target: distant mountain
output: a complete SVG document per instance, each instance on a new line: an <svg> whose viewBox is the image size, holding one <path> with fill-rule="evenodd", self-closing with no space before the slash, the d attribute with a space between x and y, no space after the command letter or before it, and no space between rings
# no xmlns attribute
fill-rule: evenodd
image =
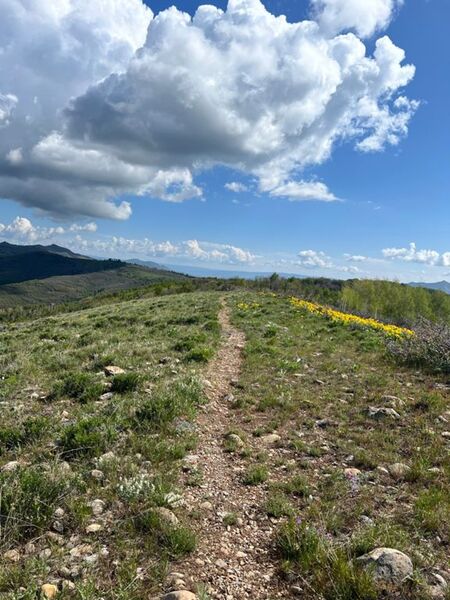
<svg viewBox="0 0 450 600"><path fill-rule="evenodd" d="M450 283L444 280L442 281L433 283L413 282L409 284L410 286L415 287L422 287L428 289L437 290L445 292L450 295Z"/></svg>
<svg viewBox="0 0 450 600"><path fill-rule="evenodd" d="M253 280L253 279L270 277L274 272L254 272L235 270L225 270L192 266L178 265L166 265L166 267L172 271L196 277L211 277L223 279L228 279L237 278ZM303 279L307 276L297 274L287 273L278 273L280 277L287 278L296 277L294 278Z"/></svg>
<svg viewBox="0 0 450 600"><path fill-rule="evenodd" d="M146 261L138 259L132 258L133 259L128 259L124 262L137 265L151 269L164 270L169 270L167 266L151 261Z"/></svg>
<svg viewBox="0 0 450 600"><path fill-rule="evenodd" d="M0 257L7 257L16 256L38 252L44 252L50 254L54 254L70 258L87 259L90 257L77 254L66 248L54 244L46 246L40 245L17 245L6 242L0 242Z"/></svg>

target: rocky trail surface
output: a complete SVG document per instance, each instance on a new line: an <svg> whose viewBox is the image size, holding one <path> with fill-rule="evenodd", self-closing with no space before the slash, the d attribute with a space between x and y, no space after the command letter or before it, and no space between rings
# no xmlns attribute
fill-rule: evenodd
<svg viewBox="0 0 450 600"><path fill-rule="evenodd" d="M201 586L208 598L228 600L243 600L247 598L271 599L288 597L277 577L275 563L270 554L270 549L274 526L263 510L266 491L260 486L248 486L243 483L245 462L238 452L227 452L224 443L229 440L238 447L245 444L239 436L230 433L237 425L240 430L245 429L245 424L237 421L231 406L233 399L232 391L240 372L242 351L245 345L245 335L231 325L228 307L223 306L218 317L222 330L222 342L216 357L210 364L207 372L205 385L208 402L198 420L198 451L185 459L185 479L189 478L193 472L202 472L201 485L194 487L188 487L184 498L187 506L198 513L199 519L197 526L199 541L197 550L187 559L175 565L167 581L168 588L174 590L163 597L167 600L187 600L197 598L189 590ZM260 438L261 450L275 441Z"/></svg>

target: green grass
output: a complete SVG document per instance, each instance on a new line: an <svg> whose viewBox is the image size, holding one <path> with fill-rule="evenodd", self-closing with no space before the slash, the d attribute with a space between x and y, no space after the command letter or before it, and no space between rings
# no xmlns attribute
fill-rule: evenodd
<svg viewBox="0 0 450 600"><path fill-rule="evenodd" d="M189 427L179 427L179 421L190 423L204 400L200 373L217 347L220 331L216 324L220 297L214 293L193 293L154 297L154 289L147 296L127 299L118 296L78 310L58 308L54 315L25 319L11 322L0 334L0 399L3 403L0 431L0 466L18 460L22 466L13 472L0 474L0 554L17 547L23 556L19 570L14 563L3 562L0 566L0 596L16 600L18 586L26 590L20 599L37 598L41 584L52 578L59 578L59 569L65 565L64 552L55 546L51 557L36 561L39 552L46 548L46 533L53 527L55 508L63 508L64 538L75 536L82 542L89 541L97 553L104 544L110 553L95 565L84 565L82 577L76 580L75 598L91 600L103 597L113 600L143 600L156 593L169 563L193 551L197 542L185 509L174 505L180 493L181 458L195 450L196 436ZM86 538L85 528L93 519L91 504L97 498L102 500L113 524L99 534ZM153 512L157 507L166 507L176 512L180 526L170 527ZM122 367L126 374L108 378L103 375L104 367L111 364ZM192 347L181 356L172 346L181 339L194 341ZM22 545L30 539L37 546L34 553L24 554ZM185 356L195 348L202 348L201 357ZM105 391L113 391L112 398L97 402ZM136 568L143 568L144 579L136 579ZM94 469L102 473L99 479L90 474Z"/></svg>

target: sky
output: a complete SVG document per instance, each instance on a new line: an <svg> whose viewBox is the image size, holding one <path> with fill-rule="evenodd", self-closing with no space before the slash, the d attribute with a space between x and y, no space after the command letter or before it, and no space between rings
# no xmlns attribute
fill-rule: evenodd
<svg viewBox="0 0 450 600"><path fill-rule="evenodd" d="M94 3L84 0L0 0L0 239L15 243L58 243L92 256L147 259L166 264L348 278L380 277L405 281L436 281L450 278L450 118L448 109L450 98L450 3L445 0L222 0L206 5L190 0L104 0Z"/></svg>

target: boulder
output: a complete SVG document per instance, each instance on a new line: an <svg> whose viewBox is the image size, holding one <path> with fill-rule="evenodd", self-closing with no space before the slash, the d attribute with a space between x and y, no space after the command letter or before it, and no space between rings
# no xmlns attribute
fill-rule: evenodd
<svg viewBox="0 0 450 600"><path fill-rule="evenodd" d="M371 552L358 558L357 562L372 572L375 579L380 582L392 584L397 584L402 582L413 574L413 565L411 559L405 554L399 550L387 548L376 548Z"/></svg>

